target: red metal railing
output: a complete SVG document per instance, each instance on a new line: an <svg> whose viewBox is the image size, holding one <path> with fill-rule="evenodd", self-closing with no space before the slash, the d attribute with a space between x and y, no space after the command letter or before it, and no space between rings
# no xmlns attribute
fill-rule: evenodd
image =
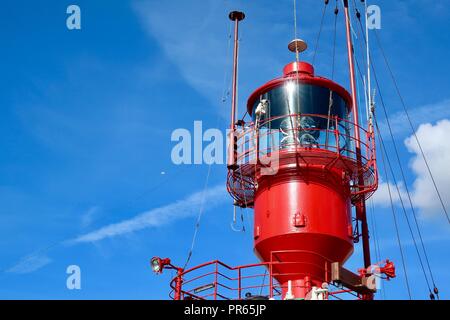
<svg viewBox="0 0 450 320"><path fill-rule="evenodd" d="M268 161L272 160L302 155L295 160L297 164L299 158L305 165L318 164L323 165L328 168L339 167L345 171L350 177L350 190L354 203L362 197L367 198L371 196L378 186L374 134L358 126L362 136L366 140L358 140L362 150L361 161L357 162L356 139L350 132L354 132L356 125L350 121L336 117L317 114L293 114L269 118L241 129L236 129L237 146L237 169L229 171L227 184L228 190L240 206L249 207L253 206L254 193L258 172L267 165ZM310 123L321 123L323 126L305 125L301 123L305 119L309 119Z"/></svg>
<svg viewBox="0 0 450 320"><path fill-rule="evenodd" d="M253 264L235 267L229 266L220 261L217 260L205 263L185 271L173 279L170 285L172 290L169 295L173 300L176 296L186 300L228 300L277 299L281 299L282 288L277 282L274 277L287 276L294 278L303 277L306 275L299 273L293 273L285 274L274 271L277 266L288 264L300 264L300 262L272 262ZM351 298L361 299L359 295L350 290L335 287L331 283L329 287L337 290L330 290L327 294L327 299L341 299L342 294L346 294ZM329 278L329 264L323 266L325 279ZM177 288L177 283L181 280L181 288Z"/></svg>

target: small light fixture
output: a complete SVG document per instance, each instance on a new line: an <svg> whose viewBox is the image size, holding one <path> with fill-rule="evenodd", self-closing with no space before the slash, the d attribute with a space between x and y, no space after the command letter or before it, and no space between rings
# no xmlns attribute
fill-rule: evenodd
<svg viewBox="0 0 450 320"><path fill-rule="evenodd" d="M150 262L151 267L152 271L158 274L162 273L164 269L173 270L177 270L177 272L182 273L184 270L180 268L173 265L172 264L170 259L168 258L164 258L164 259L157 257L153 257Z"/></svg>
<svg viewBox="0 0 450 320"><path fill-rule="evenodd" d="M151 267L153 272L158 273L162 273L163 267L161 258L155 257L151 259Z"/></svg>

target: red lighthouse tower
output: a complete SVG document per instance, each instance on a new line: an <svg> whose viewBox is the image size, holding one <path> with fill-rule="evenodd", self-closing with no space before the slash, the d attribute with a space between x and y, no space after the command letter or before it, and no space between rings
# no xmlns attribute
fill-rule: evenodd
<svg viewBox="0 0 450 320"><path fill-rule="evenodd" d="M171 284L177 297L227 299L221 288L235 294L234 298L243 299L242 290L254 288L254 284L244 285L244 281L258 276L244 275L249 269L261 267L268 273L269 284L263 282L262 287L268 289L263 298L300 299L326 299L339 293L348 292L356 293L359 298L371 299L375 291L374 272L391 277L395 276L393 264L388 261L384 267L373 268L370 258L368 228L366 219L365 202L378 187L374 134L370 119L367 128L363 128L359 122L350 28L348 20L348 3L343 1L347 22L348 53L351 93L335 82L315 74L312 64L300 61L299 55L308 48L304 41L296 39L289 44L289 49L296 54L296 61L285 65L281 77L268 82L256 90L248 99L247 112L251 118L250 122L236 121L236 97L238 54L238 26L245 16L242 12L232 12L229 17L235 24L234 75L229 147L227 188L234 200L234 206L254 209L254 249L261 263L248 266L230 267L216 260L188 270L181 270ZM354 251L354 243L361 240L363 245L364 267L356 274L342 267ZM192 285L195 281L208 279L211 275L213 280L203 285ZM199 270L210 267L213 271L198 275ZM333 293L329 287L333 283L341 288ZM225 275L226 271L235 275ZM225 284L219 281L224 277Z"/></svg>
<svg viewBox="0 0 450 320"><path fill-rule="evenodd" d="M332 263L342 264L352 255L354 238L351 207L376 189L376 177L373 138L372 134L350 120L353 106L351 96L344 88L329 80L315 75L313 66L304 62L293 62L284 67L283 76L267 83L255 91L248 100L247 110L254 122L236 134L236 164L230 165L228 188L238 206L254 208L254 242L255 250L260 259L272 265L272 273L283 289L283 294L304 299L313 287L321 288L323 283L330 280ZM356 144L364 146L365 152L358 157ZM354 130L363 132L364 140L357 140ZM253 147L247 147L246 137L252 137Z"/></svg>

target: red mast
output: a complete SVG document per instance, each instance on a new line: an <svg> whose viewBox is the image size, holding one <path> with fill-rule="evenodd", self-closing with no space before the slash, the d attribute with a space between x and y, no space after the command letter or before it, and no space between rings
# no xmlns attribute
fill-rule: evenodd
<svg viewBox="0 0 450 320"><path fill-rule="evenodd" d="M233 67L232 86L232 96L231 115L230 132L229 141L234 143L229 143L228 154L228 168L231 169L236 168L236 151L234 147L235 136L236 120L237 98L237 90L238 72L239 34L239 22L245 18L245 13L237 11L232 11L229 15L230 20L234 21L235 25L234 38Z"/></svg>
<svg viewBox="0 0 450 320"><path fill-rule="evenodd" d="M355 128L355 142L358 162L361 162L361 149L359 123L359 112L357 94L354 61L354 53L351 32L351 28L348 3L348 0L344 0L344 10L346 27L347 49L348 53L349 69L352 96L353 112L353 120L356 125ZM369 233L367 221L365 200L363 197L356 205L356 213L357 219L361 221L361 227L363 246L364 264L366 268L370 267L371 263L370 250ZM363 177L358 177L359 184L363 184Z"/></svg>

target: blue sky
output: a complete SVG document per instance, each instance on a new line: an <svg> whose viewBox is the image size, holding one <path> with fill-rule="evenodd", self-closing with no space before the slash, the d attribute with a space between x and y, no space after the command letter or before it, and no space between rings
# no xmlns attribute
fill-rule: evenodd
<svg viewBox="0 0 450 320"><path fill-rule="evenodd" d="M167 297L170 273L154 276L147 263L152 256L169 256L176 264L183 264L189 248L208 169L207 165L175 166L171 161L171 132L178 128L192 129L194 120L203 120L203 128L227 127L228 106L221 103L224 90L229 84L228 36L229 32L228 11L237 7L248 13L241 33L240 106L256 87L281 74L282 67L294 58L285 48L293 36L292 1L155 1L17 1L4 2L0 11L0 38L3 44L0 54L0 146L0 293L0 298L63 299L158 299ZM445 164L450 155L448 143L450 108L448 49L450 12L445 1L416 0L410 1L381 1L372 1L382 7L382 28L379 32L415 123L425 147L446 203L450 203L450 175ZM445 299L450 297L445 290L450 281L446 267L449 263L449 227L438 208L413 142L404 140L411 136L401 113L401 107L378 51L375 47L374 56L384 96L407 172L406 183L412 191L435 279ZM224 166L212 165L207 201L191 264L218 259L233 265L256 262L252 252L251 211L245 212L247 233L231 231L232 200L223 190L227 172ZM375 201L375 213L381 257L395 260L400 276L386 286L385 298L407 298L390 210L384 206L387 192L382 187ZM314 0L299 1L299 33L313 48L323 5ZM414 298L427 298L428 294L404 220L400 220ZM330 76L332 20L330 5L316 62L316 74ZM341 13L338 39L336 80L348 88L346 57ZM72 264L80 265L82 272L82 290L66 290L66 267ZM82 30L69 31L66 27L66 7L74 3L81 7ZM354 257L347 266L355 270L360 266L360 249L356 248ZM301 57L311 62L313 49Z"/></svg>

